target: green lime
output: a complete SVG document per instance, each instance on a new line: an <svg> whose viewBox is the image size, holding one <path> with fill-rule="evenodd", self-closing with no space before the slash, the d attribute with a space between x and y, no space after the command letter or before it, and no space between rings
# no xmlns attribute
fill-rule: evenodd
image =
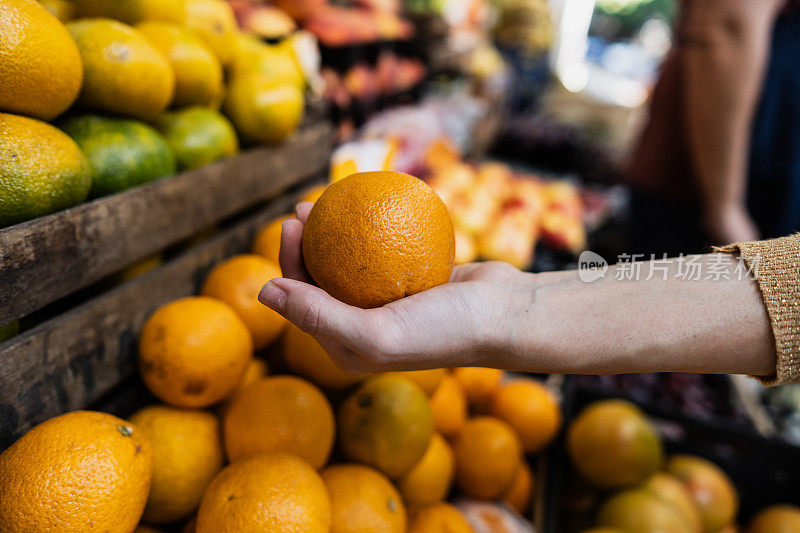
<svg viewBox="0 0 800 533"><path fill-rule="evenodd" d="M133 119L111 118L94 115L85 115L68 120L61 125L62 129L73 138L87 156L92 169L93 179L91 195L95 197L118 192L175 173L176 169L175 157L162 135L149 125Z"/></svg>

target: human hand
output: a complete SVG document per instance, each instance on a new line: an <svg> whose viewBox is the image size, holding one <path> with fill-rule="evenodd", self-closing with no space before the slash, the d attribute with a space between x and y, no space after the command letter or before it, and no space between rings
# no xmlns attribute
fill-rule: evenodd
<svg viewBox="0 0 800 533"><path fill-rule="evenodd" d="M715 243L720 245L738 242L757 240L759 236L759 231L744 205L737 203L729 203L716 206L710 206L706 213L705 220L705 225L710 237Z"/></svg>
<svg viewBox="0 0 800 533"><path fill-rule="evenodd" d="M454 267L450 282L393 302L377 309L362 309L345 304L314 285L303 264L301 246L303 228L312 207L311 203L305 202L296 206L297 218L284 221L282 228L280 259L283 278L271 280L263 288L259 296L260 301L315 337L326 349L339 367L356 373L390 370L412 370L450 366L503 366L503 346L514 334L512 323L515 317L521 317L533 302L535 285L530 274L525 274L508 264L499 262L476 263Z"/></svg>

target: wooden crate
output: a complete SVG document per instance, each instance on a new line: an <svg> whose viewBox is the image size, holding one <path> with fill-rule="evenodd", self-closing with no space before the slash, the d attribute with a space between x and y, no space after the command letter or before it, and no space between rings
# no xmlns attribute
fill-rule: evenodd
<svg viewBox="0 0 800 533"><path fill-rule="evenodd" d="M23 317L175 243L194 235L208 226L275 196L300 179L325 167L329 161L333 140L332 126L326 121L317 121L302 128L288 141L279 146L254 148L239 155L199 169L184 173L0 230L0 325Z"/></svg>
<svg viewBox="0 0 800 533"><path fill-rule="evenodd" d="M217 221L225 220L217 234L189 247L150 272L91 296L0 345L0 452L37 423L67 411L122 401L113 397L128 394L122 389L138 389L135 365L137 336L145 320L158 306L178 298L196 293L209 270L226 257L249 250L255 233L269 221L292 210L302 192L326 170L332 147L332 128L326 122L306 127L281 148L258 148L209 167L183 174L0 231L0 323L15 319L90 284L138 260L193 235Z"/></svg>

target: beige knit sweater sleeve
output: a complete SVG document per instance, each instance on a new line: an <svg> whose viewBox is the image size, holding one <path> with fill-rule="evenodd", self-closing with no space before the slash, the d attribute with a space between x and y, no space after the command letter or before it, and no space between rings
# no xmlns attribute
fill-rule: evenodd
<svg viewBox="0 0 800 533"><path fill-rule="evenodd" d="M800 382L800 233L791 236L771 240L736 243L717 249L721 251L740 254L756 279L769 315L777 352L777 362L776 375L769 377L759 377L765 384L772 385L793 382Z"/></svg>

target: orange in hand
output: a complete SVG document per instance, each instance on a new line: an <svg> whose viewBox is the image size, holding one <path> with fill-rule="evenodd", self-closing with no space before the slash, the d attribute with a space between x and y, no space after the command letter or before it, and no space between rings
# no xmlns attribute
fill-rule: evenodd
<svg viewBox="0 0 800 533"><path fill-rule="evenodd" d="M428 185L413 176L394 172L366 172L352 175L329 186L315 204L305 225L302 241L302 248L305 265L310 275L320 287L336 298L348 304L364 308L374 308L447 282L453 268L455 249L453 225L444 203Z"/></svg>

